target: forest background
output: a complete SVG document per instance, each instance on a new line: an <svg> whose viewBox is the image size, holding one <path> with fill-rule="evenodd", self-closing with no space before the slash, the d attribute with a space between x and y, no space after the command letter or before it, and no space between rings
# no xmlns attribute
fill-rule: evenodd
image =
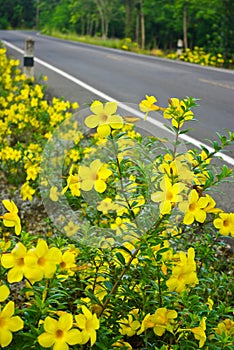
<svg viewBox="0 0 234 350"><path fill-rule="evenodd" d="M12 0L0 0L0 29L22 28L39 30L44 33L51 34L56 30L64 34L69 33L75 33L82 36L99 37L103 39L111 38L126 39L134 43L141 49L160 49L166 52L172 52L177 49L179 39L183 39L183 47L192 49L196 46L201 47L207 52L214 54L221 54L227 59L232 59L234 44L234 0L114 0Z"/></svg>

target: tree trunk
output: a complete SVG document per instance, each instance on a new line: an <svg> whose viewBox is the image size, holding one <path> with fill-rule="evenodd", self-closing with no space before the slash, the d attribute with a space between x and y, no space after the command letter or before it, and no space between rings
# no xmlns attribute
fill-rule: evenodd
<svg viewBox="0 0 234 350"><path fill-rule="evenodd" d="M129 37L130 39L131 35L131 0L126 0L125 5L125 37Z"/></svg>
<svg viewBox="0 0 234 350"><path fill-rule="evenodd" d="M135 37L136 42L139 44L139 15L137 12L136 20L136 24Z"/></svg>
<svg viewBox="0 0 234 350"><path fill-rule="evenodd" d="M145 20L143 8L143 0L140 1L141 9L140 7L141 23L141 47L144 51L145 47Z"/></svg>
<svg viewBox="0 0 234 350"><path fill-rule="evenodd" d="M184 48L186 51L188 47L187 34L187 8L188 7L184 6L183 13L183 38Z"/></svg>

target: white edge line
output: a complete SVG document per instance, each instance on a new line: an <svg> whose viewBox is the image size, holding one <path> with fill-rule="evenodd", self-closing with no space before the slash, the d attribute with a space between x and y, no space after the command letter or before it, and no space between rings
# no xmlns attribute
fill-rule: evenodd
<svg viewBox="0 0 234 350"><path fill-rule="evenodd" d="M46 62L34 57L34 61L47 68L59 74L78 85L100 97L108 101L112 101L117 102L120 107L125 110L139 117L144 120L145 115L137 110L134 109L104 93L100 91L80 80L54 66L49 64ZM213 148L200 141L193 138L187 135L183 134L179 137L187 142L188 142L199 148L205 147L209 152L213 152L214 150ZM216 156L221 158L222 160L231 165L234 166L234 159L227 155L217 151ZM164 125L164 124L156 120L151 117L147 117L147 121L163 130L170 132ZM17 51L22 54L24 54L23 50L8 42L2 39L3 44Z"/></svg>

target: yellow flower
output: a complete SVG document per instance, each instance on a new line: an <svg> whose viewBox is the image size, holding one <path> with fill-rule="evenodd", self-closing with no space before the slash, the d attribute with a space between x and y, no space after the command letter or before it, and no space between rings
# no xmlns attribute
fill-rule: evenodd
<svg viewBox="0 0 234 350"><path fill-rule="evenodd" d="M117 217L115 220L115 222L110 225L112 229L116 230L116 233L119 234L128 232L130 235L130 226L133 227L135 227L135 224L133 223L131 223L130 219L126 218Z"/></svg>
<svg viewBox="0 0 234 350"><path fill-rule="evenodd" d="M155 104L157 101L157 99L153 96L145 95L146 99L142 100L139 104L139 107L142 112L146 113L145 118L145 120L147 116L150 111L157 111L163 109L161 108Z"/></svg>
<svg viewBox="0 0 234 350"><path fill-rule="evenodd" d="M39 167L35 166L29 166L27 169L27 176L26 180L30 180L30 179L34 181L35 180L36 180L39 170Z"/></svg>
<svg viewBox="0 0 234 350"><path fill-rule="evenodd" d="M77 233L77 231L78 231L80 227L79 225L76 225L71 221L70 220L66 226L64 226L64 230L67 236L70 237Z"/></svg>
<svg viewBox="0 0 234 350"><path fill-rule="evenodd" d="M0 288L0 302L2 302L6 300L10 293L10 292L9 288L5 285L1 285Z"/></svg>
<svg viewBox="0 0 234 350"><path fill-rule="evenodd" d="M213 309L214 302L209 296L207 302L208 303L206 303L210 311L211 310Z"/></svg>
<svg viewBox="0 0 234 350"><path fill-rule="evenodd" d="M120 328L120 334L125 335L126 335L129 337L130 337L136 334L137 331L140 327L141 326L139 321L135 320L133 316L137 316L138 312L138 310L136 309L130 312L127 318L124 318L119 320Z"/></svg>
<svg viewBox="0 0 234 350"><path fill-rule="evenodd" d="M185 215L183 221L183 223L187 225L191 225L194 221L195 220L201 223L205 221L206 217L206 213L205 209L208 205L210 201L208 197L200 197L195 189L193 189L190 193L188 197L188 201L185 201L179 204L179 208Z"/></svg>
<svg viewBox="0 0 234 350"><path fill-rule="evenodd" d="M206 340L206 336L205 332L206 328L206 322L204 317L200 322L198 327L195 327L190 329L191 331L194 335L195 339L199 340L199 348L203 347L204 344Z"/></svg>
<svg viewBox="0 0 234 350"><path fill-rule="evenodd" d="M95 159L90 165L90 167L84 166L80 166L79 169L79 175L80 185L81 189L85 191L90 191L93 187L97 192L102 193L106 190L106 181L108 177L112 175L112 170L108 169L106 164L101 163L100 159Z"/></svg>
<svg viewBox="0 0 234 350"><path fill-rule="evenodd" d="M185 120L189 120L193 119L194 115L192 111L190 110L186 110L186 106L184 101L177 98L170 98L168 101L168 107L164 112L164 118L168 119L172 119L172 125L176 127L181 127L183 124Z"/></svg>
<svg viewBox="0 0 234 350"><path fill-rule="evenodd" d="M6 347L11 343L12 339L12 332L16 332L23 328L24 324L23 320L18 316L13 316L14 312L14 303L13 301L9 301L3 309L2 312L0 308L0 346L2 347Z"/></svg>
<svg viewBox="0 0 234 350"><path fill-rule="evenodd" d="M40 280L44 277L48 278L52 278L56 270L57 266L56 266L60 261L61 253L59 249L55 247L49 248L45 240L41 239L38 239L37 245L36 247L29 250L28 255L26 259L26 263L30 264L31 260L35 262L36 261L37 270L37 274L31 274L30 279L29 277L30 280L35 282Z"/></svg>
<svg viewBox="0 0 234 350"><path fill-rule="evenodd" d="M36 259L30 259L29 265L26 260L26 258L28 255L27 249L25 247L21 242L19 242L12 251L11 253L7 253L3 254L1 259L1 263L4 268L10 269L7 276L7 279L9 283L20 282L24 276L30 280L31 277L38 274L38 271L36 269Z"/></svg>
<svg viewBox="0 0 234 350"><path fill-rule="evenodd" d="M2 200L2 202L4 206L9 212L10 213L6 213L1 216L0 217L2 220L3 218L3 224L7 227L13 227L15 228L15 232L18 236L21 232L21 224L20 219L18 215L18 209L14 202L11 200L12 201L6 200Z"/></svg>
<svg viewBox="0 0 234 350"><path fill-rule="evenodd" d="M172 269L172 274L170 278L166 281L166 284L170 292L171 291L175 291L179 293L183 292L186 288L187 284L189 286L194 286L198 284L198 280L196 272L196 264L194 259L195 255L194 249L189 247L187 257L185 252L180 252L179 255L179 260L176 264Z"/></svg>
<svg viewBox="0 0 234 350"><path fill-rule="evenodd" d="M123 125L123 118L115 114L117 110L117 103L115 102L108 102L104 105L99 101L94 101L91 106L90 109L94 114L93 114L89 116L85 119L85 124L90 128L96 128L97 126L97 131L98 135L102 137L106 137L110 134L111 130L111 128L114 129L121 129Z"/></svg>
<svg viewBox="0 0 234 350"><path fill-rule="evenodd" d="M47 348L51 348L51 346L53 350L68 350L70 345L82 344L82 335L80 331L74 328L72 328L73 324L73 319L72 315L68 313L65 313L60 316L58 320L56 320L48 316L44 322L44 328L45 332L38 336L38 341L41 346Z"/></svg>
<svg viewBox="0 0 234 350"><path fill-rule="evenodd" d="M165 308L158 308L155 313L151 315L147 314L142 322L141 329L136 334L140 334L149 328L153 328L154 333L159 336L162 336L165 332L166 330L171 331L173 331L174 319L177 318L177 312L174 310L168 310Z"/></svg>
<svg viewBox="0 0 234 350"><path fill-rule="evenodd" d="M60 193L58 192L58 188L56 186L52 186L50 189L50 195L49 195L51 200L55 202L58 201Z"/></svg>
<svg viewBox="0 0 234 350"><path fill-rule="evenodd" d="M20 192L23 199L23 200L27 200L27 199L31 201L33 197L33 195L35 192L35 190L30 186L28 182L25 182L21 188L21 191Z"/></svg>
<svg viewBox="0 0 234 350"><path fill-rule="evenodd" d="M82 344L83 344L87 343L90 338L91 346L92 347L96 341L96 330L98 330L100 325L99 321L96 314L92 314L87 308L86 306L82 305L82 310L83 314L76 315L75 318L76 323L77 327L81 329L82 331L82 335L84 339Z"/></svg>
<svg viewBox="0 0 234 350"><path fill-rule="evenodd" d="M108 215L108 211L112 211L116 209L116 205L112 202L112 199L107 197L108 198L103 199L99 204L97 207L97 210L102 212L102 213L106 215L107 213Z"/></svg>
<svg viewBox="0 0 234 350"><path fill-rule="evenodd" d="M160 183L160 187L162 191L160 191L152 193L151 198L153 202L160 202L159 208L162 215L168 214L170 213L172 209L174 204L182 201L182 197L180 193L185 187L182 183L178 183L172 184L170 180L167 176L164 176Z"/></svg>
<svg viewBox="0 0 234 350"><path fill-rule="evenodd" d="M80 196L80 186L78 173L74 174L73 175L74 165L72 165L69 171L69 176L67 178L67 186L63 189L62 194L64 194L68 189L68 187L71 191L71 194L74 196Z"/></svg>
<svg viewBox="0 0 234 350"><path fill-rule="evenodd" d="M62 271L63 270L69 270L76 267L75 260L75 254L71 252L67 251L62 254L62 252L60 252L60 260L59 265Z"/></svg>
<svg viewBox="0 0 234 350"><path fill-rule="evenodd" d="M232 237L234 237L234 213L220 213L218 218L215 219L213 223L214 223L215 228L219 229L220 234L226 236L230 234L231 234Z"/></svg>
<svg viewBox="0 0 234 350"><path fill-rule="evenodd" d="M217 328L215 328L215 331L216 333L221 335L223 332L226 336L230 336L230 337L234 336L234 321L232 321L232 320L228 318L218 324Z"/></svg>

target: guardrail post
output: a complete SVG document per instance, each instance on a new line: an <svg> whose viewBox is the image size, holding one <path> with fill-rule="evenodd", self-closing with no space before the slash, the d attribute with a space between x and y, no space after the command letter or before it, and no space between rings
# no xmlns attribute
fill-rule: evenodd
<svg viewBox="0 0 234 350"><path fill-rule="evenodd" d="M177 44L177 53L178 57L180 57L182 53L183 44L183 40L182 39L178 39Z"/></svg>
<svg viewBox="0 0 234 350"><path fill-rule="evenodd" d="M24 61L24 67L23 71L27 78L31 78L34 77L34 46L35 42L32 38L28 38L25 42Z"/></svg>

